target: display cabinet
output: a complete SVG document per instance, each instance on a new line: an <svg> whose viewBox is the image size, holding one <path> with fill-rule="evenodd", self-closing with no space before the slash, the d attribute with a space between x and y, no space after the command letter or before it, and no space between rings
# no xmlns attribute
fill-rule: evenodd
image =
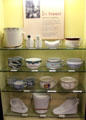
<svg viewBox="0 0 86 120"><path fill-rule="evenodd" d="M34 119L34 117L37 119L43 118L48 119L52 118L56 119L58 118L59 119L63 118L64 119L84 119L85 115L85 92L86 94L85 85L85 71L86 73L85 64L85 48L71 49L64 48L52 49L29 49L23 48L25 49L6 49L1 48L0 50L0 54L2 57L1 62L3 63L0 69L0 73L3 80L1 82L2 86L1 87L2 100L3 110L3 114L6 120L8 118L12 119L12 118L16 117L16 119ZM75 70L68 68L66 64L63 65L61 69L55 70L50 70L46 68L46 60L51 57L59 57L64 60L64 64L65 63L67 59L71 57L72 55L72 58L76 57L80 58L84 61L82 67L79 69ZM18 70L13 70L8 67L8 58L13 57L15 56L20 56L23 58L37 57L42 59L42 63L39 69L37 70L31 70L26 67L26 63L24 59L23 62L22 67ZM79 99L78 111L77 114L61 115L54 115L53 113L53 109L57 106L61 105L66 99L73 98L73 97ZM32 96L33 93L46 93L50 95L51 96L51 100L49 105L48 112L44 114L37 114L35 111L33 103ZM8 79L11 78L16 77L21 81L30 76L31 76L35 77L35 83L34 87L28 88L19 89L19 90L9 86L8 83ZM20 114L19 113L11 112L10 100L13 98L20 98L28 107L28 112ZM75 89L71 90L64 90L61 86L60 81L61 83L60 79L66 76L70 76L76 78L78 81L78 85ZM50 89L44 89L40 87L40 77L42 77L43 76L52 76L57 82L56 86L54 88ZM42 53L42 57L41 55Z"/></svg>
<svg viewBox="0 0 86 120"><path fill-rule="evenodd" d="M81 1L82 0L65 0L65 30L64 37L77 37L77 36L81 38L81 43L79 47L77 48L69 48L65 46L65 40L63 39L61 40L61 44L58 48L54 49L54 48L50 49L45 46L45 39L42 40L42 47L40 48L29 48L31 49L26 48L26 41L23 37L23 42L21 48L8 48L4 47L4 39L5 33L4 28L22 28L24 27L23 22L22 7L23 9L23 0L0 0L0 17L3 19L0 19L0 27L1 25L0 32L0 88L2 103L3 114L4 120L38 120L42 119L49 120L55 119L53 120L84 120L85 116L86 93L86 56L85 33L86 29L85 25L86 25L85 21L86 17L85 12L86 12L85 7L85 0ZM46 64L49 58L59 58L62 60L61 67L58 69L48 69ZM39 68L34 70L35 69L29 69L26 64L26 59L29 58L41 58L41 63ZM75 69L68 67L67 62L68 58L80 58L83 62L83 63L79 68ZM8 61L15 57L19 58L17 62L20 66L20 68L18 69L14 69L10 67L13 63ZM69 81L70 80L66 81L66 85L62 79L62 78L66 77L72 77L72 82L68 83ZM41 82L41 78L45 77L44 76L52 77L46 81L46 80ZM50 88L50 84L55 84L54 87ZM44 113L37 113L37 111L40 111ZM76 84L76 85L72 90L71 88ZM14 65L16 63L15 62L16 58L14 61ZM21 57L22 61L21 63L20 59ZM19 86L20 82L22 84ZM63 81L63 84L60 83ZM16 85L16 81L18 82ZM11 39L14 40L15 42L15 39ZM62 88L65 87L66 89Z"/></svg>

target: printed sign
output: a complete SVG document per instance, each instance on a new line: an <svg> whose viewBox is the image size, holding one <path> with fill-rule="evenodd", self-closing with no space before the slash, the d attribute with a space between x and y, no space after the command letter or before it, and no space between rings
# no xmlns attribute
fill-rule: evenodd
<svg viewBox="0 0 86 120"><path fill-rule="evenodd" d="M24 0L24 32L26 32L26 35L31 35L35 40L36 36L37 35L41 35L39 36L43 39L64 39L64 0Z"/></svg>

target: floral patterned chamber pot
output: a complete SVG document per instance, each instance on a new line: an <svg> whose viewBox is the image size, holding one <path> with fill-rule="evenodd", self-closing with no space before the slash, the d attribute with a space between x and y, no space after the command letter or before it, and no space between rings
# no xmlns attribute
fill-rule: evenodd
<svg viewBox="0 0 86 120"><path fill-rule="evenodd" d="M50 89L54 87L55 87L56 83L57 83L53 77L49 76L43 76L41 77L40 78L40 84L41 88Z"/></svg>
<svg viewBox="0 0 86 120"><path fill-rule="evenodd" d="M55 69L59 69L64 65L62 63L64 62L59 58L49 58L46 63L47 68L50 69L57 70Z"/></svg>

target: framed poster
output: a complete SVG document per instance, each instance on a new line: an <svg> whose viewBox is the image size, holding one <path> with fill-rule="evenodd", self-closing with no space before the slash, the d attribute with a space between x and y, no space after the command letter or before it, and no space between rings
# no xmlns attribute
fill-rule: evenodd
<svg viewBox="0 0 86 120"><path fill-rule="evenodd" d="M26 36L29 35L30 35L34 38L36 38L36 35L40 35L42 39L64 39L64 0L23 0L24 12L24 32L26 32Z"/></svg>

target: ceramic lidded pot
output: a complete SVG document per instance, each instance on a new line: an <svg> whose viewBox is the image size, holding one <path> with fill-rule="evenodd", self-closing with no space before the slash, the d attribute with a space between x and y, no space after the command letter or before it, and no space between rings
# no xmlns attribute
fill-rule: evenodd
<svg viewBox="0 0 86 120"><path fill-rule="evenodd" d="M15 70L19 70L17 69L21 68L23 59L22 57L16 56L18 57L8 58L8 65L11 69Z"/></svg>
<svg viewBox="0 0 86 120"><path fill-rule="evenodd" d="M68 67L72 69L76 69L80 68L83 63L83 61L79 58L69 58L66 63L67 63Z"/></svg>
<svg viewBox="0 0 86 120"><path fill-rule="evenodd" d="M49 89L53 88L56 84L56 82L53 77L49 76L44 76L40 77L40 84L41 88Z"/></svg>
<svg viewBox="0 0 86 120"><path fill-rule="evenodd" d="M80 46L80 38L75 38L71 37L69 38L65 38L65 46L71 48L76 48Z"/></svg>
<svg viewBox="0 0 86 120"><path fill-rule="evenodd" d="M33 93L33 98L34 108L36 113L43 114L47 112L48 110L49 105L50 97L48 94L44 93Z"/></svg>
<svg viewBox="0 0 86 120"><path fill-rule="evenodd" d="M78 83L77 79L69 76L65 77L62 77L60 80L61 87L66 90L71 90L77 87Z"/></svg>
<svg viewBox="0 0 86 120"><path fill-rule="evenodd" d="M32 70L35 70L39 68L41 64L42 61L41 58L28 58L25 60L26 62L27 69L28 68Z"/></svg>
<svg viewBox="0 0 86 120"><path fill-rule="evenodd" d="M4 29L5 35L5 47L13 48L17 47L22 46L23 38L23 34L22 36L23 33L22 28L6 28Z"/></svg>
<svg viewBox="0 0 86 120"><path fill-rule="evenodd" d="M55 69L53 70L59 69L63 66L62 63L63 61L59 58L49 58L46 63L46 65L48 69L53 69L51 70Z"/></svg>

